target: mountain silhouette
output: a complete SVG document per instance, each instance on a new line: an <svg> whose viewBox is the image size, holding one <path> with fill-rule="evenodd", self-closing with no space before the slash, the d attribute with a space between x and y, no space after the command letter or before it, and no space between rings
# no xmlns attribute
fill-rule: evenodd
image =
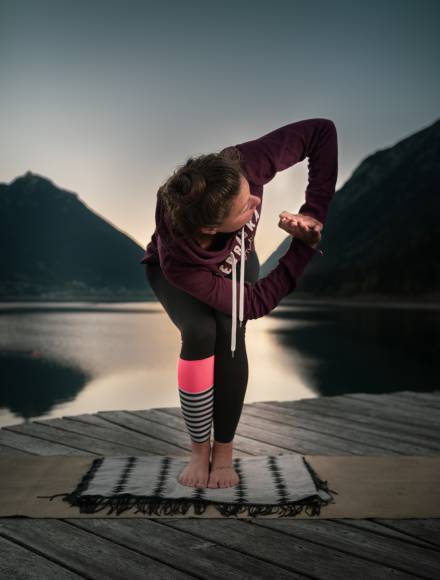
<svg viewBox="0 0 440 580"><path fill-rule="evenodd" d="M440 299L440 262L437 249L440 245L440 163L440 119L431 125L387 148L375 152L362 161L345 184L335 194L330 206L320 245L326 256L314 257L290 298L313 297L337 298L348 297L372 297ZM0 255L0 301L35 298L68 300L85 298L104 299L143 300L156 299L147 281L144 268L138 265L145 250L123 232L88 208L75 193L57 187L52 181L28 170L9 184L0 183L0 240L2 251ZM266 276L275 266L290 244L291 236L287 237L260 268L260 278Z"/></svg>
<svg viewBox="0 0 440 580"><path fill-rule="evenodd" d="M331 203L319 246L325 253L324 257L316 256L308 265L294 292L288 296L333 297L390 297L440 299L440 261L439 257L440 235L440 119L431 125L400 141L393 146L375 152L362 161L345 184L336 193ZM260 277L266 276L291 244L289 235L261 267Z"/></svg>
<svg viewBox="0 0 440 580"><path fill-rule="evenodd" d="M59 188L50 180L28 170L24 175L18 177L9 184L0 183L0 241L2 249L0 256L0 299L27 297L72 299L85 298L118 298L148 299L152 295L143 268L138 266L144 250L135 241L98 215L84 204L75 193Z"/></svg>

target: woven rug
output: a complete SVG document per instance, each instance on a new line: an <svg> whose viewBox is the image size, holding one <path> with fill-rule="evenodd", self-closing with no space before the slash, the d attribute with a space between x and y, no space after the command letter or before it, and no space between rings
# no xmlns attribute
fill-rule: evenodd
<svg viewBox="0 0 440 580"><path fill-rule="evenodd" d="M60 496L72 506L77 506L81 513L95 513L108 508L108 514L114 512L118 515L135 507L137 512L160 515L185 514L192 506L196 514L202 514L210 503L224 516L234 515L245 512L250 516L272 514L291 517L304 511L311 516L320 514L321 507L334 502L333 495L338 493L328 488L327 481L321 480L306 459L301 454L280 454L233 459L233 465L240 477L240 482L235 487L219 488L201 488L185 486L178 482L178 476L189 459L165 456L131 456L101 457L94 460L73 491L44 497L52 498Z"/></svg>

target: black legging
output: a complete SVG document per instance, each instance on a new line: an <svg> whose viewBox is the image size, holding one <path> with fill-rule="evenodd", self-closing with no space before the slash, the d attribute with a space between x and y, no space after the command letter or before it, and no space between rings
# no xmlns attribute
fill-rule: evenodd
<svg viewBox="0 0 440 580"><path fill-rule="evenodd" d="M203 442L210 438L212 419L214 426L214 440L224 443L232 441L241 415L248 381L248 363L245 340L246 320L241 328L237 319L236 351L233 358L230 353L232 316L216 310L173 285L165 278L159 264L145 263L145 270L147 278L154 293L181 334L181 350L179 359L178 384L182 411L190 437L195 442ZM257 254L254 250L247 257L245 271L245 280L254 284L258 281L260 265ZM240 261L237 261L237 280L240 280ZM232 279L232 273L227 276Z"/></svg>

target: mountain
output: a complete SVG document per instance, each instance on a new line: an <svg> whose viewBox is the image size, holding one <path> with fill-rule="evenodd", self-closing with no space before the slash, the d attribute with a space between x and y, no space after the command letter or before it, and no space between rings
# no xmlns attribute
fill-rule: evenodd
<svg viewBox="0 0 440 580"><path fill-rule="evenodd" d="M330 207L319 247L324 250L324 257L316 256L309 264L291 297L297 292L298 297L303 295L325 297L402 297L440 299L440 119L431 125L400 141L391 147L376 151L360 163L346 183L336 192ZM264 277L276 264L278 260L285 252L291 240L289 235L261 267L260 277Z"/></svg>
<svg viewBox="0 0 440 580"><path fill-rule="evenodd" d="M440 245L440 119L433 124L400 141L393 146L373 153L360 163L346 183L336 193L330 206L320 245L326 255L312 259L291 298L322 297L326 298L373 297L440 299L440 262L437 249ZM106 299L143 300L156 299L145 276L144 267L139 263L144 251L136 242L87 207L76 194L59 188L50 180L29 171L8 184L0 183L0 300L35 299ZM274 268L290 243L289 235L261 267L260 278Z"/></svg>
<svg viewBox="0 0 440 580"><path fill-rule="evenodd" d="M0 300L24 298L58 298L65 299L92 298L118 298L149 299L152 293L145 275L143 266L139 263L144 251L136 242L95 213L80 200L77 194L59 188L50 180L29 171L8 184L0 183L0 243L2 250L0 257Z"/></svg>

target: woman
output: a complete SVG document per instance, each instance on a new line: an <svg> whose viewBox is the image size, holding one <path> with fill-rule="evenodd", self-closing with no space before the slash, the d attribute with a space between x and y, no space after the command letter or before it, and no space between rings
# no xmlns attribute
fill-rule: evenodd
<svg viewBox="0 0 440 580"><path fill-rule="evenodd" d="M253 140L225 148L221 152L192 158L176 170L157 192L156 227L142 260L150 286L181 335L181 348L177 369L178 389L182 412L192 445L191 459L177 478L181 484L193 487L227 487L236 485L240 479L232 464L233 440L241 413L248 380L248 363L245 341L246 321L263 316L273 310L286 295L293 291L306 266L315 255L324 255L317 247L330 202L334 194L338 171L337 135L334 123L330 119L314 118L291 123ZM259 261L255 250L254 239L261 213L263 188L277 173L301 161L309 156L309 181L306 191L306 200L297 214L282 211L278 225L293 236L289 248L278 264L265 278L259 279ZM213 421L214 441L211 460L211 425ZM237 294L239 298L239 325L237 328Z"/></svg>

